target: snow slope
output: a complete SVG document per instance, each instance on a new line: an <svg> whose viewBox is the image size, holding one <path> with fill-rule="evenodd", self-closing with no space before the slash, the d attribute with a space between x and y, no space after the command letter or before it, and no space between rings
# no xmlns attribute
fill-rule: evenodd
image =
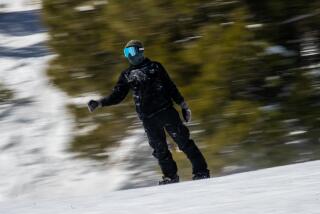
<svg viewBox="0 0 320 214"><path fill-rule="evenodd" d="M206 214L210 213L223 214L320 214L320 161L314 161L305 163L273 168L198 181L175 184L121 191L110 193L95 195L89 195L84 197L64 198L53 198L49 200L43 200L38 198L0 203L0 213L13 214L54 214L58 213L69 214L151 214L176 214L180 213L187 214Z"/></svg>

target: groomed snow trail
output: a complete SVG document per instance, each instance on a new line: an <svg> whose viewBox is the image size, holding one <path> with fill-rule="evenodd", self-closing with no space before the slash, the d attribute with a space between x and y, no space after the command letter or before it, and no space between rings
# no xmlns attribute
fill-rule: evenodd
<svg viewBox="0 0 320 214"><path fill-rule="evenodd" d="M54 214L58 213L69 214L170 214L206 214L210 213L225 214L320 214L320 161L303 163L273 168L221 177L198 181L162 186L143 188L96 195L89 194L85 197L65 198L57 198L49 200L43 200L39 199L14 201L7 203L0 203L0 213L13 214Z"/></svg>

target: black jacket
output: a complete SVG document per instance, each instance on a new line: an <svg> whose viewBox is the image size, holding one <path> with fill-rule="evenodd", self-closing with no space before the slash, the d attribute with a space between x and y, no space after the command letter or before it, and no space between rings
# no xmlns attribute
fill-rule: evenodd
<svg viewBox="0 0 320 214"><path fill-rule="evenodd" d="M138 66L131 66L122 72L117 82L110 95L101 99L102 106L106 106L118 104L125 98L129 91L129 89L132 89L137 113L140 119L152 117L156 113L173 105L172 99L176 104L181 104L184 100L183 96L182 96L164 68L159 62L152 61L147 58Z"/></svg>

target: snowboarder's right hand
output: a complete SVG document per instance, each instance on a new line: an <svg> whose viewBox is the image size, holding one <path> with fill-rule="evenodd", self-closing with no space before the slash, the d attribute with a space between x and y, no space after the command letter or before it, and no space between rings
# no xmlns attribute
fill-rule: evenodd
<svg viewBox="0 0 320 214"><path fill-rule="evenodd" d="M190 122L191 120L191 111L186 102L183 101L180 105L182 109L182 113L183 117L186 122Z"/></svg>
<svg viewBox="0 0 320 214"><path fill-rule="evenodd" d="M96 108L101 106L101 103L98 101L94 100L90 100L88 103L88 108L90 112L93 112Z"/></svg>

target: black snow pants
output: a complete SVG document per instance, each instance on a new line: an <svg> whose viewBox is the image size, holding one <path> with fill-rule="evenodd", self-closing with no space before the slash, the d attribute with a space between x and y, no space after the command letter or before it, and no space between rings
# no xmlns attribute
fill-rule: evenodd
<svg viewBox="0 0 320 214"><path fill-rule="evenodd" d="M150 146L153 148L153 156L157 159L162 171L163 175L167 177L174 177L177 173L177 166L175 161L173 160L171 152L169 150L168 145L166 141L166 135L164 129L165 129L175 142L178 146L180 150L184 152L190 161L192 165L192 170L193 174L204 172L208 172L207 168L207 164L202 154L192 139L190 139L190 134L188 128L183 124L177 111L174 107L170 107L166 109L161 111L154 115L150 118L145 118L142 120L145 131L147 135Z"/></svg>

